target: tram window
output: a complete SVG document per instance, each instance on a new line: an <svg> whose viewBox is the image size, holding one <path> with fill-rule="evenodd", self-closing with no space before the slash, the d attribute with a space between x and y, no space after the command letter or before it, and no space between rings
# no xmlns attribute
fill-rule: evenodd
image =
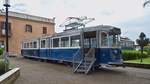
<svg viewBox="0 0 150 84"><path fill-rule="evenodd" d="M109 38L109 45L113 47L117 46L118 36L116 35L110 35Z"/></svg>
<svg viewBox="0 0 150 84"><path fill-rule="evenodd" d="M24 48L27 48L27 43L24 43Z"/></svg>
<svg viewBox="0 0 150 84"><path fill-rule="evenodd" d="M61 47L69 47L69 37L62 37L61 40Z"/></svg>
<svg viewBox="0 0 150 84"><path fill-rule="evenodd" d="M84 46L85 48L89 48L90 46L90 41L89 43L90 39L86 38L84 40Z"/></svg>
<svg viewBox="0 0 150 84"><path fill-rule="evenodd" d="M101 34L101 46L108 46L108 43L107 34L103 32Z"/></svg>
<svg viewBox="0 0 150 84"><path fill-rule="evenodd" d="M91 47L96 48L96 38L92 38L90 39L91 41Z"/></svg>
<svg viewBox="0 0 150 84"><path fill-rule="evenodd" d="M25 48L25 43L23 43L22 45L21 43L21 48Z"/></svg>
<svg viewBox="0 0 150 84"><path fill-rule="evenodd" d="M55 38L54 40L53 38L53 47L59 47L59 38Z"/></svg>
<svg viewBox="0 0 150 84"><path fill-rule="evenodd" d="M78 36L71 36L71 47L79 47L80 38L79 34Z"/></svg>
<svg viewBox="0 0 150 84"><path fill-rule="evenodd" d="M47 47L50 48L51 46L51 40L49 39L47 39Z"/></svg>
<svg viewBox="0 0 150 84"><path fill-rule="evenodd" d="M109 45L112 46L114 45L113 40L113 36L111 34L109 37Z"/></svg>
<svg viewBox="0 0 150 84"><path fill-rule="evenodd" d="M37 42L35 42L37 41L33 42L33 48L37 48Z"/></svg>
<svg viewBox="0 0 150 84"><path fill-rule="evenodd" d="M27 43L27 48L29 48L29 43Z"/></svg>
<svg viewBox="0 0 150 84"><path fill-rule="evenodd" d="M46 40L41 40L41 48L46 48Z"/></svg>
<svg viewBox="0 0 150 84"><path fill-rule="evenodd" d="M25 43L21 44L23 45L22 48L25 48Z"/></svg>
<svg viewBox="0 0 150 84"><path fill-rule="evenodd" d="M29 48L33 48L32 42L31 41L29 46L31 47Z"/></svg>

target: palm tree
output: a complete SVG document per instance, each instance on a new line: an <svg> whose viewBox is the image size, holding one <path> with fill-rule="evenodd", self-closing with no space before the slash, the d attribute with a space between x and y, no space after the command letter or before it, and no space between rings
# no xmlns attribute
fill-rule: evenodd
<svg viewBox="0 0 150 84"><path fill-rule="evenodd" d="M147 46L149 42L149 39L145 37L147 36L142 32L141 32L139 37L140 38L136 40L137 44L140 46L141 50L141 62L143 62L142 57L143 59L143 52L144 46Z"/></svg>
<svg viewBox="0 0 150 84"><path fill-rule="evenodd" d="M144 7L149 4L150 4L150 0L148 0L144 2L143 7Z"/></svg>

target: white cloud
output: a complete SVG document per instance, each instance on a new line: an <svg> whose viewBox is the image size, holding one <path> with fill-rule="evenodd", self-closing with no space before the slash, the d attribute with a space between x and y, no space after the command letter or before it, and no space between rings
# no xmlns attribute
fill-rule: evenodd
<svg viewBox="0 0 150 84"><path fill-rule="evenodd" d="M150 13L149 8L143 8L142 5L145 0L11 0L12 5L19 4L25 4L22 6L17 6L21 8L13 7L12 10L19 11L35 15L43 16L51 18L54 17L56 17L56 32L64 30L60 28L58 28L58 25L62 23L65 19L66 17L73 16L85 16L92 17L96 19L94 22L89 24L90 25L102 24L117 25L120 23L126 22L131 20L134 19L146 16L146 15ZM126 30L123 28L122 28L122 30ZM127 29L129 29L128 31L131 29L129 28ZM126 31L122 32L124 33ZM127 25L129 24L124 24Z"/></svg>

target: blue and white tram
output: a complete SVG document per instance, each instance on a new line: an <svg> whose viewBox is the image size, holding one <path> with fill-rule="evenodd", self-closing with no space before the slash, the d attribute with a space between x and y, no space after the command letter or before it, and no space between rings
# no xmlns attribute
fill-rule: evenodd
<svg viewBox="0 0 150 84"><path fill-rule="evenodd" d="M92 48L96 49L95 50L94 55L95 60L96 58L95 65L108 64L112 64L116 63L118 64L122 64L121 49L119 45L120 36L121 32L120 29L112 26L104 25L99 25L101 26L88 27L81 29L68 30L63 32L54 34L50 36L46 36L44 37L27 40L23 41L22 44L22 51L21 49L22 56L27 57L38 58L42 59L55 60L61 61L72 62L73 58L73 57L78 51L82 52L82 56L86 56L84 55Z"/></svg>

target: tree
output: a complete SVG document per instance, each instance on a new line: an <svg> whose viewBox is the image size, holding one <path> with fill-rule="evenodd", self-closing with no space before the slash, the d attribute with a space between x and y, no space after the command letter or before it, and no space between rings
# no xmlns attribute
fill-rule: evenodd
<svg viewBox="0 0 150 84"><path fill-rule="evenodd" d="M150 4L150 0L148 0L144 2L143 7L144 7L149 4Z"/></svg>
<svg viewBox="0 0 150 84"><path fill-rule="evenodd" d="M141 62L143 62L142 57L143 59L143 52L144 46L147 46L149 42L149 39L145 37L147 36L142 32L141 32L139 37L140 38L136 40L137 44L140 46L141 50L141 55L142 53L141 58Z"/></svg>

